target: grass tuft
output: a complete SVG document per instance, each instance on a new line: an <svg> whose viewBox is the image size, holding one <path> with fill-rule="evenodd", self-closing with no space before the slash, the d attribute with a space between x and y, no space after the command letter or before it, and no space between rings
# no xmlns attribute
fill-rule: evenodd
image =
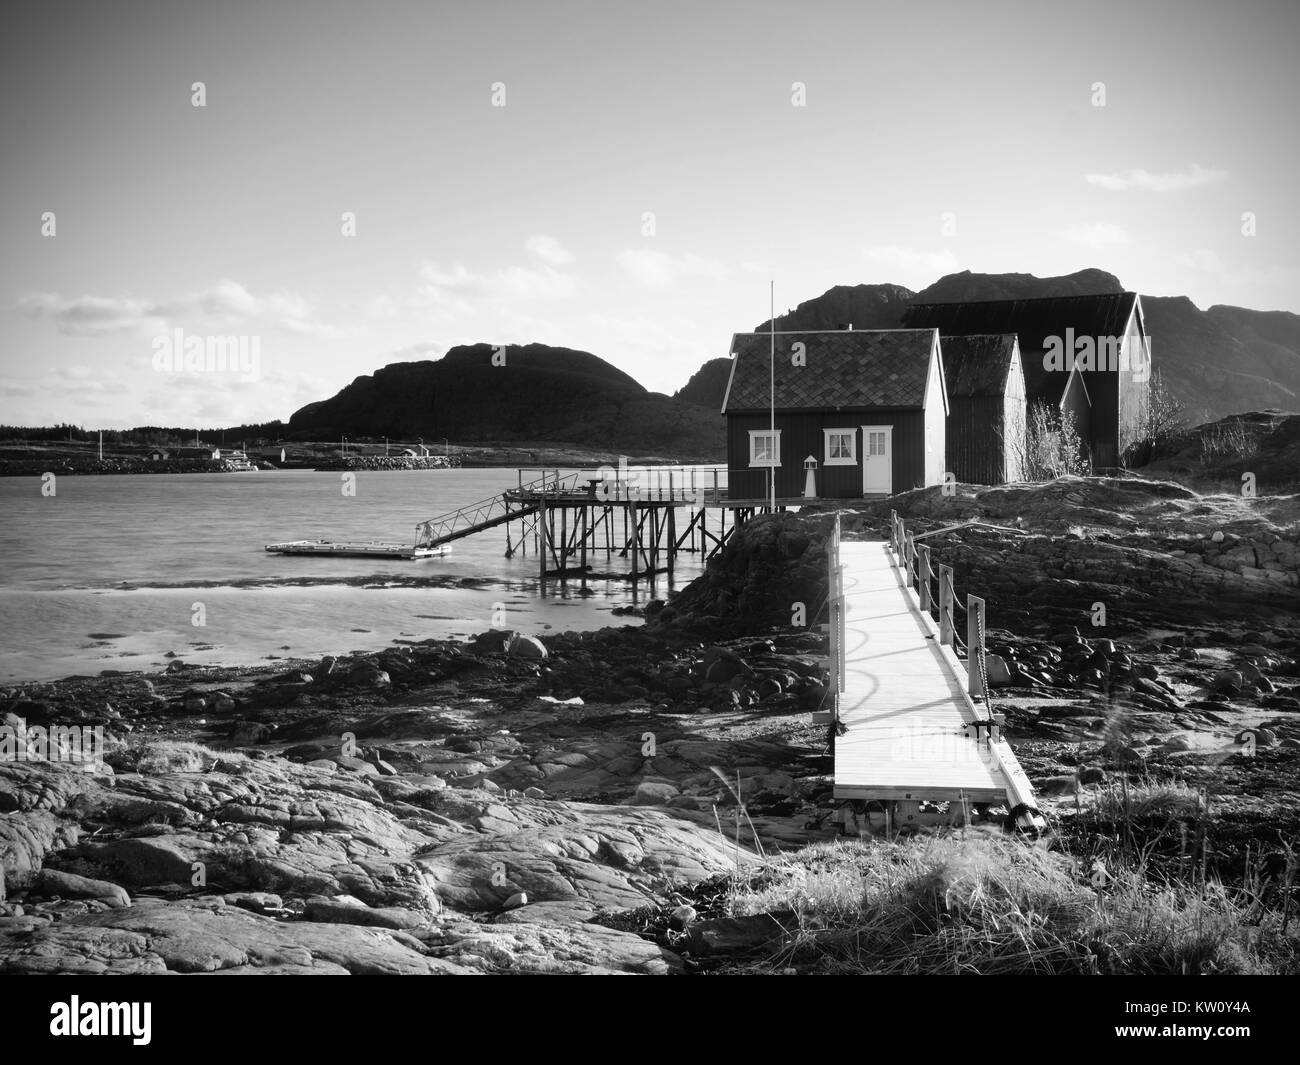
<svg viewBox="0 0 1300 1065"><path fill-rule="evenodd" d="M900 842L846 842L814 845L791 855L773 856L760 876L738 884L734 901L736 914L792 914L790 934L779 952L755 967L764 972L793 967L824 973L922 974L1256 973L1300 971L1300 942L1284 931L1276 914L1250 915L1251 902L1214 883L1199 887L1156 885L1137 868L1111 870L1103 885L1094 885L1079 865L1068 857L999 836L969 833L965 836L920 837Z"/></svg>

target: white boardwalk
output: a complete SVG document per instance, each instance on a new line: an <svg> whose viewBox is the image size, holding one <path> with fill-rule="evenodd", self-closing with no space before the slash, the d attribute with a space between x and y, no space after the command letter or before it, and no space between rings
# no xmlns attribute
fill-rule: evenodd
<svg viewBox="0 0 1300 1065"><path fill-rule="evenodd" d="M847 731L835 740L835 796L840 799L999 802L1032 804L1032 791L1008 745L1002 739L988 740L988 729L977 730L973 723L989 716L966 696L966 671L949 648L940 648L936 626L894 565L886 542L838 542L844 597L844 689L840 697L838 718Z"/></svg>

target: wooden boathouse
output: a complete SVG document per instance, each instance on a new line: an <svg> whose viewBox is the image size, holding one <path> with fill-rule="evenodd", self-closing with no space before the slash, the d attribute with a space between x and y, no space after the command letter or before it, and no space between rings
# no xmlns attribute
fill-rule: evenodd
<svg viewBox="0 0 1300 1065"><path fill-rule="evenodd" d="M893 493L943 482L948 401L938 330L926 328L881 331L852 329L735 334L732 344L733 362L721 413L727 418L727 462L730 497L766 499L774 476L776 498L856 498Z"/></svg>

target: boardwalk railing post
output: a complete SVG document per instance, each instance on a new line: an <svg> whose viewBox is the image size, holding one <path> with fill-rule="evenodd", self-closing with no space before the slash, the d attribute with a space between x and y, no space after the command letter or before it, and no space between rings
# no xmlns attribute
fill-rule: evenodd
<svg viewBox="0 0 1300 1065"><path fill-rule="evenodd" d="M838 617L836 595L836 571L838 564L838 540L839 522L837 517L828 534L827 557L828 655L829 687L832 698L832 716L838 703L839 681Z"/></svg>
<svg viewBox="0 0 1300 1065"><path fill-rule="evenodd" d="M891 510L890 515L890 547L897 556L898 548L898 516L896 510Z"/></svg>
<svg viewBox="0 0 1300 1065"><path fill-rule="evenodd" d="M980 661L983 654L983 615L985 603L983 599L968 593L967 598L967 630L966 645L967 649L968 693L973 696L983 694L980 676Z"/></svg>
<svg viewBox="0 0 1300 1065"><path fill-rule="evenodd" d="M940 645L949 646L953 644L954 636L953 608L954 604L953 579L953 571L951 567L941 564L938 568L939 590L939 613Z"/></svg>
<svg viewBox="0 0 1300 1065"><path fill-rule="evenodd" d="M921 583L921 609L928 614L930 610L930 549L926 544L921 544L916 548L920 563L917 576Z"/></svg>

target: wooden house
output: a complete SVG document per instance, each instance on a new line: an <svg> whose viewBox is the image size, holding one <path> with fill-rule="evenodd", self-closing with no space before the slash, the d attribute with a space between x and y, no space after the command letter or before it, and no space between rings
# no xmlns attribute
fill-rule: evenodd
<svg viewBox="0 0 1300 1065"><path fill-rule="evenodd" d="M778 500L807 497L809 465L813 467L814 496L821 498L850 498L891 493L942 483L945 466L945 421L948 409L938 331L933 329L872 331L850 330L776 332L774 361L772 333L736 333L732 345L732 364L722 410L727 422L728 494L731 499L767 499L772 472ZM775 433L771 432L772 402L775 406Z"/></svg>
<svg viewBox="0 0 1300 1065"><path fill-rule="evenodd" d="M943 368L949 396L949 412L946 425L946 469L959 483L996 485L1023 479L1026 442L1026 402L1025 383L1017 340L1014 335L975 335L945 338L941 341Z"/></svg>
<svg viewBox="0 0 1300 1065"><path fill-rule="evenodd" d="M1095 469L1120 466L1130 459L1145 437L1151 372L1151 354L1139 294L1128 292L1090 296L949 303L914 304L903 314L903 325L914 328L937 328L942 337L1014 333L1018 337L1028 403L1044 402L1073 414Z"/></svg>

